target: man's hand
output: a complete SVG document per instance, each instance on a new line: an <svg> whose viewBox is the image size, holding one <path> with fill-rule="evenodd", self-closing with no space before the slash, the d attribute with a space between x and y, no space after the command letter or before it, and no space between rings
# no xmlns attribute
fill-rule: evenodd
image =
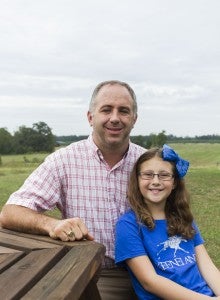
<svg viewBox="0 0 220 300"><path fill-rule="evenodd" d="M94 240L94 237L89 233L87 228L83 221L79 218L75 217L76 218L72 218L61 220L54 220L52 228L49 232L50 237L54 239L59 239L63 241L70 241L86 239L87 240Z"/></svg>

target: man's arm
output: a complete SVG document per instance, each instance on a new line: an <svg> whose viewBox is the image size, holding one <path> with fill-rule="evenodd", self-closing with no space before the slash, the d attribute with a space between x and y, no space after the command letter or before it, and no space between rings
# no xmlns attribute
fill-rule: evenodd
<svg viewBox="0 0 220 300"><path fill-rule="evenodd" d="M52 239L59 239L63 241L71 241L85 239L89 240L93 240L93 236L89 233L87 228L80 218L72 218L61 220L56 219L46 215L22 206L11 204L6 204L3 208L0 215L0 223L2 227L13 230L23 232L37 234L49 235ZM68 233L72 232L73 234L69 236Z"/></svg>

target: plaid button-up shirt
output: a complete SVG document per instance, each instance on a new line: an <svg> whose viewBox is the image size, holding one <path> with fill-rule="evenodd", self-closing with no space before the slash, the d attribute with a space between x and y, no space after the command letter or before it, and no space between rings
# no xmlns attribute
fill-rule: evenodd
<svg viewBox="0 0 220 300"><path fill-rule="evenodd" d="M120 162L110 169L99 150L93 141L92 136L89 136L88 139L79 141L59 150L48 156L42 164L29 176L20 189L11 195L7 203L21 205L37 211L43 211L50 210L56 207L60 209L63 218L79 217L83 220L91 234L93 235L96 241L106 245L106 252L105 267L114 267L114 249L115 233L114 235L115 224L119 216L125 212L128 208L128 204L126 195L129 176L134 163L141 154L147 150L133 143L129 143L129 149Z"/></svg>

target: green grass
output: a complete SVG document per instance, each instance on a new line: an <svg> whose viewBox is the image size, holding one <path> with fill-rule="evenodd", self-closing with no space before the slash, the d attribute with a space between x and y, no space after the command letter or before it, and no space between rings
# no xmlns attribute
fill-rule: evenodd
<svg viewBox="0 0 220 300"><path fill-rule="evenodd" d="M190 164L189 172L186 177L186 182L191 195L191 205L194 217L199 227L205 241L206 247L215 264L220 268L220 257L219 253L220 247L220 144L172 144L171 146L185 159L189 160Z"/></svg>
<svg viewBox="0 0 220 300"><path fill-rule="evenodd" d="M206 247L216 264L220 267L220 258L219 254L220 244L220 183L220 170L201 169L199 170L192 170L187 177L188 188L190 192L191 196L191 204L194 217L206 242Z"/></svg>
<svg viewBox="0 0 220 300"><path fill-rule="evenodd" d="M0 175L0 210L2 206L6 201L11 193L18 189L31 172L43 161L47 154L33 154L29 155L15 155L1 156ZM30 161L25 163L24 157Z"/></svg>
<svg viewBox="0 0 220 300"><path fill-rule="evenodd" d="M190 161L190 167L186 179L187 185L191 195L191 203L192 209L195 219L206 242L206 247L210 255L219 269L220 267L220 257L219 253L220 247L220 166L220 144L188 144L170 144L179 154L182 157ZM26 155L24 160L24 155L6 156L1 157L2 164L0 166L0 210L8 198L11 193L19 188L27 177L43 160L48 154L32 154L30 155ZM49 214L60 218L60 215L56 209Z"/></svg>
<svg viewBox="0 0 220 300"><path fill-rule="evenodd" d="M172 147L177 151L179 155L183 157L185 159L189 160L190 164L190 169L203 168L211 168L220 170L220 144L218 143L214 144L204 143L188 143L186 144L168 144Z"/></svg>

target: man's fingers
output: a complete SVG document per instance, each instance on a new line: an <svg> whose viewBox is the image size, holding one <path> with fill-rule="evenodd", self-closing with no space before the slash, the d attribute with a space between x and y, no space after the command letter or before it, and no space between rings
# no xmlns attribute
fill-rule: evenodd
<svg viewBox="0 0 220 300"><path fill-rule="evenodd" d="M95 239L94 238L89 232L88 234L84 236L84 238L91 241Z"/></svg>
<svg viewBox="0 0 220 300"><path fill-rule="evenodd" d="M56 239L60 238L59 239L63 241L70 241L86 239L89 240L94 240L94 237L89 233L87 228L83 221L79 218L70 218L72 219L58 220L52 231L50 234L51 238Z"/></svg>
<svg viewBox="0 0 220 300"><path fill-rule="evenodd" d="M94 237L89 233L88 229L84 223L80 218L73 218L68 220L71 222L72 229L75 235L75 240L87 239L88 240L94 240Z"/></svg>

